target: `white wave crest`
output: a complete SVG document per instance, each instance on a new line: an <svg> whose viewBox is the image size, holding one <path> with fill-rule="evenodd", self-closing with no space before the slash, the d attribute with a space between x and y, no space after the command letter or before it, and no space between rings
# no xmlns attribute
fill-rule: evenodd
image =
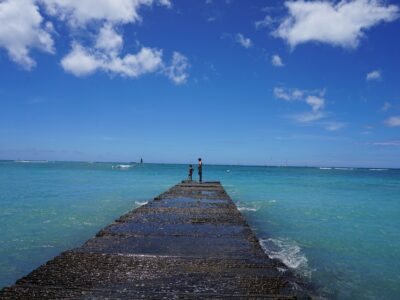
<svg viewBox="0 0 400 300"><path fill-rule="evenodd" d="M388 171L388 169L378 168L373 168L368 170L372 171Z"/></svg>
<svg viewBox="0 0 400 300"><path fill-rule="evenodd" d="M258 210L258 208L249 207L239 206L238 205L238 210L241 211L252 211L254 212Z"/></svg>
<svg viewBox="0 0 400 300"><path fill-rule="evenodd" d="M321 167L318 169L323 170L330 170L333 168L327 167Z"/></svg>
<svg viewBox="0 0 400 300"><path fill-rule="evenodd" d="M134 166L131 165L123 164L118 165L112 166L112 168L117 169L128 169Z"/></svg>
<svg viewBox="0 0 400 300"><path fill-rule="evenodd" d="M135 204L139 206L142 206L147 204L149 202L147 201L142 202L136 201L135 200Z"/></svg>
<svg viewBox="0 0 400 300"><path fill-rule="evenodd" d="M335 168L335 170L342 170L349 171L354 170L354 168L350 168L338 167L339 168Z"/></svg>
<svg viewBox="0 0 400 300"><path fill-rule="evenodd" d="M308 266L308 260L301 250L300 246L294 241L287 239L276 239L270 238L268 239L260 239L260 244L265 252L270 258L277 259L281 261L287 266L291 269L305 277L311 277L311 271Z"/></svg>
<svg viewBox="0 0 400 300"><path fill-rule="evenodd" d="M48 163L48 161L46 160L17 160L13 162L20 163Z"/></svg>

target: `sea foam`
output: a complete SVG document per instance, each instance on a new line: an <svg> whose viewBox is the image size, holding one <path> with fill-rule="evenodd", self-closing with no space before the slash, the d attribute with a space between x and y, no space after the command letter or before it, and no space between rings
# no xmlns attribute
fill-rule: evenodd
<svg viewBox="0 0 400 300"><path fill-rule="evenodd" d="M112 166L113 169L121 169L125 170L130 168L134 166L131 165L123 164L118 165Z"/></svg>
<svg viewBox="0 0 400 300"><path fill-rule="evenodd" d="M303 276L310 278L311 276L311 271L308 265L308 260L304 254L301 250L301 248L295 241L287 239L277 239L269 238L267 239L260 239L260 244L263 249L267 255L271 258L280 260L287 266L291 269Z"/></svg>
<svg viewBox="0 0 400 300"><path fill-rule="evenodd" d="M48 163L48 161L46 160L17 160L13 162L20 163Z"/></svg>
<svg viewBox="0 0 400 300"><path fill-rule="evenodd" d="M239 206L237 207L239 211L250 211L254 212L258 210L258 208L248 207L243 206Z"/></svg>

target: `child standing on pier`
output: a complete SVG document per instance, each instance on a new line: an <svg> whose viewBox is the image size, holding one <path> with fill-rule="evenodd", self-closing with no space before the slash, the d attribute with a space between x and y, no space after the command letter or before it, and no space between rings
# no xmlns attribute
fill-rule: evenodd
<svg viewBox="0 0 400 300"><path fill-rule="evenodd" d="M188 177L191 182L192 180L193 170L193 166L191 165L189 165L189 173Z"/></svg>

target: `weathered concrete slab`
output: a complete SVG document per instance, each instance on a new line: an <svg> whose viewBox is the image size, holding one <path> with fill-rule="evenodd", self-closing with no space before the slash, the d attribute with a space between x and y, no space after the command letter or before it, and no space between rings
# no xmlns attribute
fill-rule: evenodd
<svg viewBox="0 0 400 300"><path fill-rule="evenodd" d="M18 281L12 286L0 291L0 299L113 299L124 298L135 299L139 298L154 299L228 299L235 298L258 299L286 299L307 298L306 293L300 289L302 283L289 272L278 271L285 265L277 261L269 259L262 250L257 239L247 223L221 185L217 182L199 184L191 182L176 185L147 204L121 217L113 223L103 229L93 238L80 247L63 253Z"/></svg>

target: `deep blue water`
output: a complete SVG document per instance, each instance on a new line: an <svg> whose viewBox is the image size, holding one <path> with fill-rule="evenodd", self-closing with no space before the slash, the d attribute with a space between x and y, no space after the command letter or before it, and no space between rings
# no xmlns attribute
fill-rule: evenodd
<svg viewBox="0 0 400 300"><path fill-rule="evenodd" d="M292 168L229 166L204 166L204 180L220 180L260 238L265 251L271 256L279 258L301 275L311 281L325 297L336 299L400 299L400 170ZM103 227L124 213L159 194L186 177L187 165L142 164L126 169L116 169L112 163L66 163L0 162L0 287L8 285L64 250L79 246Z"/></svg>

